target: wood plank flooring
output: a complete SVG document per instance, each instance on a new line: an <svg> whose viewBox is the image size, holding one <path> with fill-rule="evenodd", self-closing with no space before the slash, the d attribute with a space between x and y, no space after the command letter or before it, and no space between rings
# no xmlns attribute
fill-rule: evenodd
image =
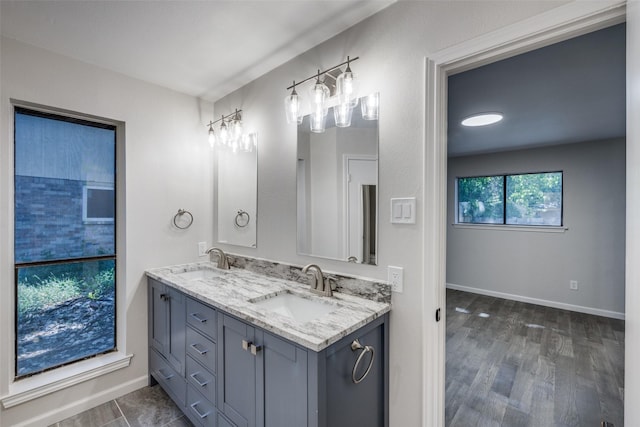
<svg viewBox="0 0 640 427"><path fill-rule="evenodd" d="M617 427L623 427L624 361L624 321L447 289L446 370L446 396L445 425L453 427L496 427L600 427L603 420Z"/></svg>

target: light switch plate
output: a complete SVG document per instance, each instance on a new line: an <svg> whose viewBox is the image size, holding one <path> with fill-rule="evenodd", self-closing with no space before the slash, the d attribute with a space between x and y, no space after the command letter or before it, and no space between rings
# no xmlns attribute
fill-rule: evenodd
<svg viewBox="0 0 640 427"><path fill-rule="evenodd" d="M416 200L415 196L410 198L391 198L391 223L398 224L416 224Z"/></svg>

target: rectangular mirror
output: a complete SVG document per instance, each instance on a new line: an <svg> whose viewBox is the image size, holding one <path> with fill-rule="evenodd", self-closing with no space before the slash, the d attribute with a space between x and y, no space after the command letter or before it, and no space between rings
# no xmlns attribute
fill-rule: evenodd
<svg viewBox="0 0 640 427"><path fill-rule="evenodd" d="M229 146L216 149L217 161L217 216L218 242L228 244L249 247L257 247L257 143L248 150L239 148L234 151ZM251 135L257 139L256 135Z"/></svg>
<svg viewBox="0 0 640 427"><path fill-rule="evenodd" d="M297 141L297 252L301 254L373 265L377 264L378 170L378 120L363 120L360 105L369 97L363 97L354 109L350 127L336 127L334 117L333 108L329 108L324 133L314 133L310 131L310 116L305 116L303 122L298 125Z"/></svg>

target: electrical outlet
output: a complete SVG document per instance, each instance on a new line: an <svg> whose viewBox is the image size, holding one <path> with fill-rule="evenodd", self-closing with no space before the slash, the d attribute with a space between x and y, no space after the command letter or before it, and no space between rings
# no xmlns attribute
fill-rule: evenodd
<svg viewBox="0 0 640 427"><path fill-rule="evenodd" d="M394 292L403 292L403 268L394 266L388 266L388 281L391 286L391 290Z"/></svg>
<svg viewBox="0 0 640 427"><path fill-rule="evenodd" d="M570 280L569 286L570 290L574 290L577 291L578 289L578 281L576 280Z"/></svg>
<svg viewBox="0 0 640 427"><path fill-rule="evenodd" d="M199 242L198 245L198 256L205 256L207 247L206 246L206 242Z"/></svg>

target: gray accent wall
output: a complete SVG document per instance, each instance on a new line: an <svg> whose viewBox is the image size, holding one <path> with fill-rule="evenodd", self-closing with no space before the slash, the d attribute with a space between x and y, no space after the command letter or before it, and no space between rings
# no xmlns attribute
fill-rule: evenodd
<svg viewBox="0 0 640 427"><path fill-rule="evenodd" d="M449 158L448 168L447 283L452 286L483 293L613 317L622 317L625 309L625 139L614 139L482 155ZM492 228L488 226L477 228L455 225L455 177L516 173L556 171L563 170L563 225L567 228L564 232L522 231L505 227ZM577 280L579 289L575 291L569 289L569 280Z"/></svg>

